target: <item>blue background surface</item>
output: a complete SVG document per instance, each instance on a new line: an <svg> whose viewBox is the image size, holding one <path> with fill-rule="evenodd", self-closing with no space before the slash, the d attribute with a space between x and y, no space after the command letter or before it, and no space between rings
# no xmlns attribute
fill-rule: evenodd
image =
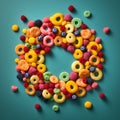
<svg viewBox="0 0 120 120"><path fill-rule="evenodd" d="M40 119L45 120L74 120L72 119L81 120L107 120L105 119L114 120L119 120L120 118L119 110L120 104L120 72L119 67L120 67L119 63L120 59L119 53L120 45L120 33L119 29L120 23L119 4L120 4L119 0L9 0L11 1L5 0L0 0L0 61L0 120L36 120ZM16 75L14 59L16 56L14 50L15 45L20 44L19 37L22 33L21 32L22 28L28 27L24 23L20 21L20 15L26 15L29 20L35 20L39 18L41 19L46 16L50 16L57 12L61 12L65 14L70 12L66 9L70 4L74 5L77 11L71 15L74 17L79 17L92 29L94 28L97 32L97 36L102 38L104 49L105 57L106 61L104 65L105 67L103 81L99 82L100 88L91 92L87 93L86 97L83 98L77 101L67 100L64 104L60 105L60 112L56 113L50 109L55 102L45 102L40 100L36 97L31 97L26 94L22 85L16 78ZM62 71L66 70L66 71L70 72L70 66L73 59L72 55L59 48L53 48L52 51L53 57L47 56L47 63L48 69L52 72L57 75ZM93 110L86 110L82 104L87 100L93 101ZM17 34L11 31L11 26L16 23L20 26L20 30ZM90 19L84 18L83 13L85 10L89 10L92 12L92 16ZM105 35L102 30L105 26L109 26L111 30L111 34ZM11 85L17 85L19 89L19 93L14 93L10 90ZM34 104L40 103L43 108L39 112L34 109ZM98 96L100 92L104 92L106 95L106 100L101 100Z"/></svg>

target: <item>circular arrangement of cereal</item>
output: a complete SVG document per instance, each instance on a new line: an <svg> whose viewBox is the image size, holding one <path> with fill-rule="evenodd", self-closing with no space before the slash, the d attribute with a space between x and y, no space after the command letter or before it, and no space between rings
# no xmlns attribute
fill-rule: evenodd
<svg viewBox="0 0 120 120"><path fill-rule="evenodd" d="M18 56L15 60L16 64L17 78L22 81L25 88L26 93L29 95L37 95L37 96L48 100L52 98L55 102L59 103L63 103L68 99L76 99L85 96L88 90L99 87L97 82L101 79L103 75L102 71L103 67L102 63L104 62L101 39L95 36L95 31L90 29L80 18L74 18L69 14L64 15L61 13L56 13L50 17L46 17L42 20L28 21L28 28L23 30L24 34L19 37L22 42L15 47L15 51ZM49 71L47 71L47 67L45 64L45 55L50 53L53 45L61 47L72 54L75 60L71 64L71 73L64 71L59 74L59 76L54 75Z"/></svg>

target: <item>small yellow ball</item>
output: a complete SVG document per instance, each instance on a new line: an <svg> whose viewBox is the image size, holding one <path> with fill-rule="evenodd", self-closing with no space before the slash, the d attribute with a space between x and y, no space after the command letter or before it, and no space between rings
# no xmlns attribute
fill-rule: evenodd
<svg viewBox="0 0 120 120"><path fill-rule="evenodd" d="M92 108L92 102L88 101L87 100L84 104L84 107L88 109Z"/></svg>
<svg viewBox="0 0 120 120"><path fill-rule="evenodd" d="M13 24L15 25L12 25L12 31L17 32L19 30L19 26L17 24Z"/></svg>

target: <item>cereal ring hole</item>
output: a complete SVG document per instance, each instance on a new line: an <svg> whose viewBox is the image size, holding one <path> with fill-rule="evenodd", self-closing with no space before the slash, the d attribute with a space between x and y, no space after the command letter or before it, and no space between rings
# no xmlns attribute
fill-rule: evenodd
<svg viewBox="0 0 120 120"><path fill-rule="evenodd" d="M96 62L97 60L98 59L94 58L93 57L92 62Z"/></svg>
<svg viewBox="0 0 120 120"><path fill-rule="evenodd" d="M47 28L49 27L45 26L42 28L47 31L49 29Z"/></svg>
<svg viewBox="0 0 120 120"><path fill-rule="evenodd" d="M56 21L60 21L60 17L58 17L57 16Z"/></svg>
<svg viewBox="0 0 120 120"><path fill-rule="evenodd" d="M19 48L18 51L20 52L24 49L21 48Z"/></svg>
<svg viewBox="0 0 120 120"><path fill-rule="evenodd" d="M96 77L100 75L99 74L96 70L96 72L94 72L94 74Z"/></svg>
<svg viewBox="0 0 120 120"><path fill-rule="evenodd" d="M62 95L58 95L58 99L62 99Z"/></svg>
<svg viewBox="0 0 120 120"><path fill-rule="evenodd" d="M75 21L76 26L78 23L78 21Z"/></svg>
<svg viewBox="0 0 120 120"><path fill-rule="evenodd" d="M76 65L75 68L78 69L80 68L80 65Z"/></svg>
<svg viewBox="0 0 120 120"><path fill-rule="evenodd" d="M32 57L32 55L29 55L28 58L31 59Z"/></svg>
<svg viewBox="0 0 120 120"><path fill-rule="evenodd" d="M70 85L70 89L73 89L74 88L73 85Z"/></svg>
<svg viewBox="0 0 120 120"><path fill-rule="evenodd" d="M75 43L76 44L78 44L78 40L76 38Z"/></svg>

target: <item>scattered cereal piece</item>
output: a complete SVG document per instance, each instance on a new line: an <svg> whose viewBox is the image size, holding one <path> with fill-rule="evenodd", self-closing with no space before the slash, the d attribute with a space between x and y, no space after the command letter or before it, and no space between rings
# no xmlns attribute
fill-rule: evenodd
<svg viewBox="0 0 120 120"><path fill-rule="evenodd" d="M100 93L99 96L102 100L103 99L105 98L105 94L104 93Z"/></svg>
<svg viewBox="0 0 120 120"><path fill-rule="evenodd" d="M88 18L91 17L91 12L89 10L85 10L87 11L84 11L84 17Z"/></svg>
<svg viewBox="0 0 120 120"><path fill-rule="evenodd" d="M13 92L17 92L18 91L18 87L13 85L12 84L11 89Z"/></svg>
<svg viewBox="0 0 120 120"><path fill-rule="evenodd" d="M73 5L69 5L71 6L68 6L68 10L71 12L74 12L75 10L75 9Z"/></svg>
<svg viewBox="0 0 120 120"><path fill-rule="evenodd" d="M84 104L84 107L88 109L92 108L92 102L88 101L87 100Z"/></svg>
<svg viewBox="0 0 120 120"><path fill-rule="evenodd" d="M104 27L103 30L104 33L107 34L110 32L110 28L108 27Z"/></svg>
<svg viewBox="0 0 120 120"><path fill-rule="evenodd" d="M57 105L53 105L52 108L52 110L56 112L59 111L59 106Z"/></svg>
<svg viewBox="0 0 120 120"><path fill-rule="evenodd" d="M27 17L25 15L21 15L21 17L20 17L23 22L27 22Z"/></svg>
<svg viewBox="0 0 120 120"><path fill-rule="evenodd" d="M41 108L40 104L35 104L35 108L38 110Z"/></svg>
<svg viewBox="0 0 120 120"><path fill-rule="evenodd" d="M35 25L34 21L29 21L27 25L28 25L29 28L33 27Z"/></svg>
<svg viewBox="0 0 120 120"><path fill-rule="evenodd" d="M17 24L13 24L15 25L12 25L12 29L14 32L18 32L19 28Z"/></svg>

